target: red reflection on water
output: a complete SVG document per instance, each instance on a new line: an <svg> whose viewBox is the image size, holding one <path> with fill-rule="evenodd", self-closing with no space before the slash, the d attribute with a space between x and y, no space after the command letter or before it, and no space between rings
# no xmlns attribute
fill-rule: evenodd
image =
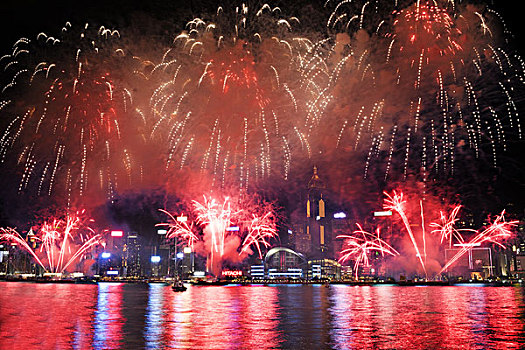
<svg viewBox="0 0 525 350"><path fill-rule="evenodd" d="M525 321L522 315L516 315L516 305L523 303L523 289L513 288L505 288L504 291L497 293L491 293L487 295L486 303L492 307L486 309L487 328L492 329L498 329L491 335L491 339L498 342L498 348L513 349L521 349L525 348L525 342L518 344L514 339L521 338L525 338ZM510 318L512 321L508 322Z"/></svg>
<svg viewBox="0 0 525 350"><path fill-rule="evenodd" d="M97 286L91 285L47 284L20 283L1 283L0 322L0 349L48 349L89 348L88 344L92 335L91 321L96 303Z"/></svg>
<svg viewBox="0 0 525 350"><path fill-rule="evenodd" d="M122 285L101 283L97 285L15 283L1 283L0 332L0 349L116 349L121 348L123 318L121 314L122 304Z"/></svg>
<svg viewBox="0 0 525 350"><path fill-rule="evenodd" d="M399 287L395 286L359 287L333 284L330 288L308 285L199 287L191 286L183 293L173 292L170 287L162 284L139 285L125 284L74 285L19 283L0 283L0 349L108 349L125 348L176 349L219 349L232 348L251 349L292 348L382 349L403 348L415 349L500 348L523 348L525 343L525 311L523 289L510 287Z"/></svg>
<svg viewBox="0 0 525 350"><path fill-rule="evenodd" d="M97 308L95 312L94 323L94 327L93 348L98 349L117 349L121 348L123 326L124 322L122 315L122 302L123 284L119 283L98 283L98 289Z"/></svg>
<svg viewBox="0 0 525 350"><path fill-rule="evenodd" d="M275 348L279 345L277 305L278 289L262 286L240 287L236 286L218 287L205 287L189 286L188 290L182 293L173 292L169 286L157 285L149 285L148 304L145 317L146 321L144 335L146 348L158 349L169 348L193 348L210 349L243 348L266 349Z"/></svg>
<svg viewBox="0 0 525 350"><path fill-rule="evenodd" d="M280 341L277 329L278 324L277 305L277 290L273 288L261 286L254 286L247 288L242 297L242 305L241 307L242 313L240 321L243 326L241 337L242 343L246 348L257 349L273 349L277 347Z"/></svg>
<svg viewBox="0 0 525 350"><path fill-rule="evenodd" d="M525 321L523 317L523 290L516 288L473 287L404 287L388 286L366 287L332 286L333 339L334 347L341 349L368 348L385 349L400 348L423 349L492 348L521 348L524 342Z"/></svg>
<svg viewBox="0 0 525 350"><path fill-rule="evenodd" d="M176 348L201 348L206 349L247 348L266 349L278 347L279 336L276 330L277 324L276 309L278 289L260 286L244 287L228 286L230 287L190 287L185 293L176 293L170 298L172 307L167 318L172 321L170 328L171 335L169 345Z"/></svg>

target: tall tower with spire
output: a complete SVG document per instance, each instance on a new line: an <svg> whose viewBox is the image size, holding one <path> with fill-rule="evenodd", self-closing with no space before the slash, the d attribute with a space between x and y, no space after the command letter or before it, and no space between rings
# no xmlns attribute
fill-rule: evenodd
<svg viewBox="0 0 525 350"><path fill-rule="evenodd" d="M310 254L312 258L326 258L328 250L327 247L328 243L327 230L326 232L327 223L325 206L325 202L323 198L323 192L326 188L325 183L319 178L317 167L314 166L313 171L313 175L308 184L308 193L306 205L306 232L311 236L311 250Z"/></svg>

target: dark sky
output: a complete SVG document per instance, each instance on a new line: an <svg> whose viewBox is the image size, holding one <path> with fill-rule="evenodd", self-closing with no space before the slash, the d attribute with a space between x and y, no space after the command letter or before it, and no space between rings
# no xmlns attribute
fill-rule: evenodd
<svg viewBox="0 0 525 350"><path fill-rule="evenodd" d="M212 0L171 0L162 1L158 0L136 1L114 0L102 1L98 0L84 1L70 1L8 0L4 0L0 6L0 27L2 31L2 41L6 43L12 42L23 36L31 36L41 31L48 32L59 30L66 21L91 22L109 27L123 28L129 26L139 17L145 16L157 19L161 22L169 22L180 31L189 20L195 17L199 17L206 13L213 13L220 4L228 4L228 1L221 2ZM271 1L272 4L281 4L285 11L299 17L301 13L313 11L309 7L322 12L324 1ZM317 25L323 26L325 16L303 16L305 21L315 21ZM148 30L155 30L150 28L144 28Z"/></svg>
<svg viewBox="0 0 525 350"><path fill-rule="evenodd" d="M214 10L220 5L227 5L230 1L204 0L150 0L146 1L128 0L105 0L77 1L3 0L0 9L2 36L4 38L16 39L21 36L30 34L36 31L44 31L48 29L52 29L68 20L91 21L95 20L110 25L121 25L131 20L133 14L144 13L156 18L170 19L175 23L182 25L191 18ZM523 17L522 12L517 9L515 2L505 1L484 1L489 3L490 7L500 12L515 36L523 40L524 29L522 25ZM325 0L290 0L288 1L260 1L260 5L266 2L279 5L288 12L294 12L294 15L307 11L305 7L311 7L322 12ZM324 15L320 15L318 20L323 22ZM301 20L316 20L312 18L301 18ZM483 3L483 1L472 1L476 3Z"/></svg>

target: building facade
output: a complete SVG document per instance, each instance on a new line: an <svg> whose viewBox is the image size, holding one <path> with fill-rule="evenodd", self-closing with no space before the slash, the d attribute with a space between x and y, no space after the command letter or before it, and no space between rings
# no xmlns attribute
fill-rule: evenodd
<svg viewBox="0 0 525 350"><path fill-rule="evenodd" d="M326 185L323 180L319 177L318 170L315 165L313 169L313 174L308 184L308 191L306 203L305 236L310 238L310 248L307 255L311 259L334 259L334 251L331 226L332 228L332 219L327 211L326 200L324 193L326 189Z"/></svg>

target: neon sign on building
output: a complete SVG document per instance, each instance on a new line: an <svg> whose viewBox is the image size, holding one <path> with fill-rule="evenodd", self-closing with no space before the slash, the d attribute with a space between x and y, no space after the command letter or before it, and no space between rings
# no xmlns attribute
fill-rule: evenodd
<svg viewBox="0 0 525 350"><path fill-rule="evenodd" d="M238 277L242 276L242 271L240 270L224 270L226 271L222 271L222 276L229 277Z"/></svg>

